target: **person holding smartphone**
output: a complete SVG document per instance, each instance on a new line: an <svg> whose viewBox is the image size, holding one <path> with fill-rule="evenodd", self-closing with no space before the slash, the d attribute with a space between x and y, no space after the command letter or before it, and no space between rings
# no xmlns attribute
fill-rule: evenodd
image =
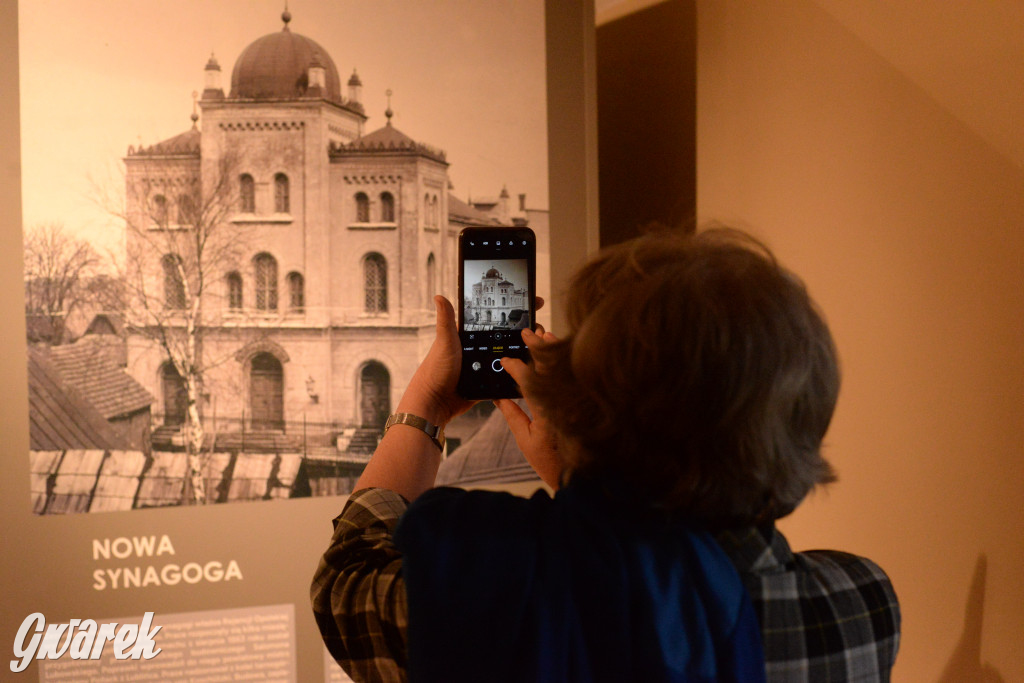
<svg viewBox="0 0 1024 683"><path fill-rule="evenodd" d="M339 518L312 585L313 611L329 650L355 680L624 681L887 680L899 643L899 608L890 581L874 562L841 552L792 553L773 522L792 511L814 486L835 479L819 450L838 394L838 366L830 333L798 278L780 267L765 247L736 231L710 230L687 236L667 233L644 236L601 252L574 277L568 295L569 333L561 340L539 328L520 332L533 360L503 359L501 364L522 390L527 410L508 398L496 401L526 458L555 494L541 492L526 500L495 492L431 488L441 456L434 430L472 405L457 393L462 351L452 305L438 297L437 338L397 407L427 422L390 427Z"/></svg>

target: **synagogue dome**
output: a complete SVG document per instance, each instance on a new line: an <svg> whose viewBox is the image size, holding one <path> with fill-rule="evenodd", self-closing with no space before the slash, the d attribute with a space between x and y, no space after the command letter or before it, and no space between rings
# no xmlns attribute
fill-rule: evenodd
<svg viewBox="0 0 1024 683"><path fill-rule="evenodd" d="M281 31L258 38L244 49L236 62L232 73L230 99L293 99L307 96L309 73L310 66L324 67L325 91L317 95L337 104L342 104L340 80L337 68L330 56L318 43L309 38L291 31L288 26L291 16L286 11L282 16L284 26Z"/></svg>

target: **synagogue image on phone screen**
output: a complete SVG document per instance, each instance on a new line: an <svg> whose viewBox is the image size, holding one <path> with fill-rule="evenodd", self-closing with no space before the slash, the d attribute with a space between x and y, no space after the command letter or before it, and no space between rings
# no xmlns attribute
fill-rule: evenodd
<svg viewBox="0 0 1024 683"><path fill-rule="evenodd" d="M463 331L517 330L531 327L529 300L531 295L528 289L528 259L506 259L468 260L464 262Z"/></svg>

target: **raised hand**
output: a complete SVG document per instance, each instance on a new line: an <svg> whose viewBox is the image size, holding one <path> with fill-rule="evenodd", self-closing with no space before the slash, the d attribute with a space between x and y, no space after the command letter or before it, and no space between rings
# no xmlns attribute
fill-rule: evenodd
<svg viewBox="0 0 1024 683"><path fill-rule="evenodd" d="M537 369L518 359L502 358L502 365L519 386L529 410L529 414L511 399L499 399L494 402L505 418L519 447L530 464L545 483L557 490L561 484L563 464L559 455L557 436L550 424L534 407L526 389L529 377ZM538 334L526 328L522 332L523 342L532 351L558 339L538 326Z"/></svg>

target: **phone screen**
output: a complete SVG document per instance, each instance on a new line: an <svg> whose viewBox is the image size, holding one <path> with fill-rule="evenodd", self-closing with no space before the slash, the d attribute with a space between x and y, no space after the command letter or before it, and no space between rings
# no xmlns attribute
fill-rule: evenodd
<svg viewBox="0 0 1024 683"><path fill-rule="evenodd" d="M462 363L458 388L460 395L474 399L516 397L520 395L513 379L505 372L500 363L501 357L516 357L527 361L529 357L521 336L522 329L535 327L535 292L536 246L533 231L526 228L465 228L459 236L460 271L459 276L459 332L462 345Z"/></svg>

